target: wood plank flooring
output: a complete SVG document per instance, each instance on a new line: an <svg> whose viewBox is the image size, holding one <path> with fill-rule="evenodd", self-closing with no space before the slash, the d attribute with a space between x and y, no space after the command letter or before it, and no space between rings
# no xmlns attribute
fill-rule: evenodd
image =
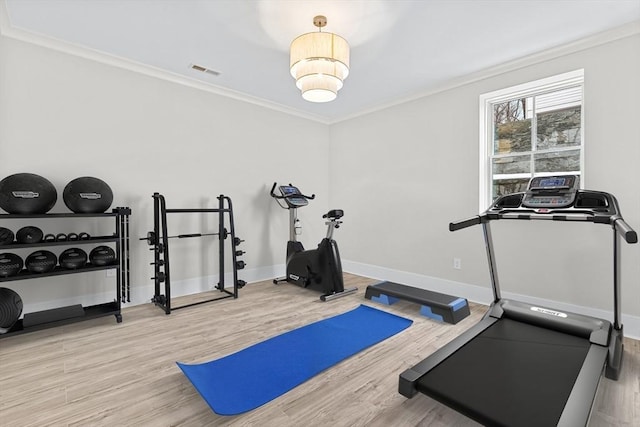
<svg viewBox="0 0 640 427"><path fill-rule="evenodd" d="M268 281L246 285L237 300L229 299L177 310L168 316L149 303L123 310L123 323L117 325L113 316L7 338L0 340L0 426L6 426L317 426L473 426L477 424L423 395L407 399L397 393L398 375L477 322L487 308L473 303L470 316L456 325L435 322L419 315L419 306L402 301L388 308L364 299L365 287L375 280L345 274L345 286L359 286L357 294L326 303L320 302L316 293L285 284L277 286ZM286 394L255 410L239 416L227 417L214 414L176 365L176 361L195 363L215 359L281 333L354 308L361 304L367 304L414 320L414 324L403 332L334 366ZM624 371L618 382L602 378L589 426L640 426L640 341L625 339ZM199 296L173 300L175 305L191 302Z"/></svg>

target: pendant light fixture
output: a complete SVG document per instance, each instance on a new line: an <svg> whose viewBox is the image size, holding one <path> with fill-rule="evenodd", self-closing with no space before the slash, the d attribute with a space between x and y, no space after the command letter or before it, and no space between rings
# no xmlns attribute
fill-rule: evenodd
<svg viewBox="0 0 640 427"><path fill-rule="evenodd" d="M292 41L290 51L290 68L291 74L296 80L296 86L301 90L303 99L312 102L328 102L336 99L338 91L342 88L344 79L349 75L349 45L345 39L333 33L322 32L322 28L327 25L327 17L319 15L314 17L313 24L318 28L318 32L308 33L301 35Z"/></svg>

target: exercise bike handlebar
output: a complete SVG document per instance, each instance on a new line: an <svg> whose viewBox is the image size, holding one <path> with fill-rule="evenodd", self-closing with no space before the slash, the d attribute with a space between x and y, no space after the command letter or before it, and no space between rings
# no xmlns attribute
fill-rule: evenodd
<svg viewBox="0 0 640 427"><path fill-rule="evenodd" d="M306 199L311 200L315 199L315 193L310 196L301 193L284 195L277 195L274 191L277 186L277 182L274 182L274 183L269 194L273 197L277 199L284 199L294 197L302 197Z"/></svg>

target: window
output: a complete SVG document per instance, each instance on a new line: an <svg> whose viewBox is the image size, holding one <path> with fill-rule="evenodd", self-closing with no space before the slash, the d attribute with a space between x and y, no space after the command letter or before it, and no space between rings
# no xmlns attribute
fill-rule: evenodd
<svg viewBox="0 0 640 427"><path fill-rule="evenodd" d="M486 94L480 96L480 211L484 211L496 198L502 195L525 190L531 177L570 174L583 176L583 70L568 73Z"/></svg>

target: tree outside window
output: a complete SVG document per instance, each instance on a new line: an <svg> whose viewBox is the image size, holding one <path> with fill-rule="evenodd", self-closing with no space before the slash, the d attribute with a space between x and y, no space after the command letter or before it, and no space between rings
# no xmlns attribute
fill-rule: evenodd
<svg viewBox="0 0 640 427"><path fill-rule="evenodd" d="M491 202L500 196L516 192L525 191L531 177L570 174L582 176L583 152L583 110L582 106L583 78L581 69L579 73L571 73L571 79L564 75L481 96L481 113L485 120L481 125L481 174L481 210L486 209Z"/></svg>

